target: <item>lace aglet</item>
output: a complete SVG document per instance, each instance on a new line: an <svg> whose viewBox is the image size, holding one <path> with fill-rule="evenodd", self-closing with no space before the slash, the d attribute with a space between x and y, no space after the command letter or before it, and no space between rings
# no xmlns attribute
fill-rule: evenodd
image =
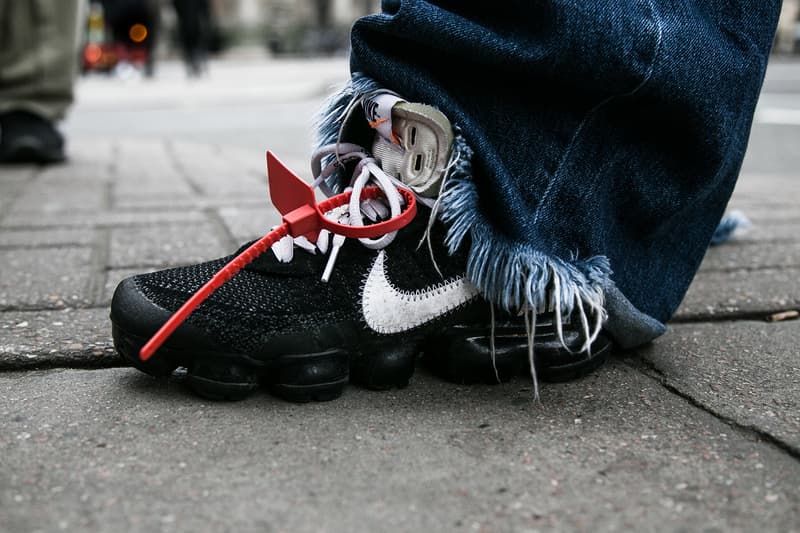
<svg viewBox="0 0 800 533"><path fill-rule="evenodd" d="M332 240L331 250L330 255L321 279L326 283L328 282L337 258L340 249L344 243L345 237L341 235L335 235Z"/></svg>

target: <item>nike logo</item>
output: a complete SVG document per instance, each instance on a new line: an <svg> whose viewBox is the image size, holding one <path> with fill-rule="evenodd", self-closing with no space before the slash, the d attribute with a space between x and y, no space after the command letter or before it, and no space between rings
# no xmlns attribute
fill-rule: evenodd
<svg viewBox="0 0 800 533"><path fill-rule="evenodd" d="M385 252L381 251L372 266L365 283L362 295L362 312L368 326L375 331L384 334L400 333L424 324L468 302L478 296L478 290L464 277L453 279L442 284L417 291L409 292L400 290L391 284L386 275L385 266Z"/></svg>

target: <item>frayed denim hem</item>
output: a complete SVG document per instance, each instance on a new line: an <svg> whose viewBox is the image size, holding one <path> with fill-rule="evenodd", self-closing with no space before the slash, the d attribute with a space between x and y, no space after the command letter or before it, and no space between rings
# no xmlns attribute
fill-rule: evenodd
<svg viewBox="0 0 800 533"><path fill-rule="evenodd" d="M470 247L466 269L467 277L487 300L509 312L554 313L560 335L561 323L569 317L579 320L586 335L587 347L608 319L626 326L622 329L612 326L607 328L622 346L627 347L645 343L662 334L665 329L663 324L635 309L619 291L611 280L612 269L606 256L598 256L582 259L575 257L566 260L540 251L524 243L513 242L495 230L479 210L477 189L472 176L472 149L454 125L456 135L451 158L440 196L431 214L447 225L445 245L452 255L467 239ZM382 88L376 81L356 72L345 87L329 99L316 121L316 148L341 141L342 132L353 110L362 98ZM344 174L335 173L327 179L328 187L339 193L345 185ZM605 298L607 293L611 296L610 317L606 311Z"/></svg>
<svg viewBox="0 0 800 533"><path fill-rule="evenodd" d="M472 150L458 134L454 147L455 163L448 174L441 196L440 220L448 227L445 245L452 254L469 236L470 250L467 266L467 276L487 298L509 312L525 308L541 312L553 311L565 317L576 311L590 311L594 314L604 314L603 287L610 283L611 269L607 257L597 256L583 260L575 258L568 261L541 252L524 243L512 242L496 231L479 211L477 189L471 174Z"/></svg>

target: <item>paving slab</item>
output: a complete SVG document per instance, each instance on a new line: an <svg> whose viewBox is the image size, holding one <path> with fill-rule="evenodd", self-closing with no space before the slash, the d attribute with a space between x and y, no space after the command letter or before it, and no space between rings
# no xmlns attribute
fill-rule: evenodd
<svg viewBox="0 0 800 533"><path fill-rule="evenodd" d="M130 195L134 195L146 191L150 194L164 196L182 196L193 195L199 192L176 171L168 171L150 170L156 175L141 175L141 166L150 163L138 163L117 172L121 175L114 183L112 193L112 201L116 202ZM163 169L166 163L157 162L153 164Z"/></svg>
<svg viewBox="0 0 800 533"><path fill-rule="evenodd" d="M37 171L36 167L28 165L0 165L0 221L4 217L8 210L11 203L23 189L27 182L33 179Z"/></svg>
<svg viewBox="0 0 800 533"><path fill-rule="evenodd" d="M786 242L779 245L773 242L750 242L735 240L727 242L723 245L709 248L700 267L700 272L739 270L757 270L766 268L789 267L800 267L800 242Z"/></svg>
<svg viewBox="0 0 800 533"><path fill-rule="evenodd" d="M755 222L767 222L791 220L800 225L800 210L796 205L788 203L786 204L771 204L755 203L751 205L739 205L736 209Z"/></svg>
<svg viewBox="0 0 800 533"><path fill-rule="evenodd" d="M15 164L11 165L0 164L0 187L8 184L15 183L15 184L24 183L32 179L39 169L39 166L29 165L19 165Z"/></svg>
<svg viewBox="0 0 800 533"><path fill-rule="evenodd" d="M112 211L48 213L43 214L26 212L22 213L14 213L4 218L0 228L25 229L52 227L58 228L69 227L102 227L148 225L179 222L191 223L204 220L204 214L198 211L188 209L174 210L149 210L132 209L128 210L116 210Z"/></svg>
<svg viewBox="0 0 800 533"><path fill-rule="evenodd" d="M254 149L249 149L227 144L220 144L218 147L218 156L228 164L232 168L240 168L245 173L249 173L257 182L262 182L266 179L265 156L266 147L258 152ZM290 168L296 168L300 171L305 171L310 165L310 158L305 152L301 150L301 155L297 155L294 150L292 153L282 154L284 163L294 165ZM310 144L304 148L309 149Z"/></svg>
<svg viewBox="0 0 800 533"><path fill-rule="evenodd" d="M186 179L190 181L206 195L233 194L239 193L266 194L266 165L264 153L254 152L241 160L232 160L222 156L217 146L205 146L192 143L172 143L170 147L170 152ZM259 167L261 175L256 180L254 169Z"/></svg>
<svg viewBox="0 0 800 533"><path fill-rule="evenodd" d="M107 190L105 186L79 179L73 179L57 185L38 181L27 186L24 190L15 200L11 212L37 212L35 213L66 211L92 211L104 209L107 203Z"/></svg>
<svg viewBox="0 0 800 533"><path fill-rule="evenodd" d="M79 165L90 162L107 165L112 165L116 159L118 151L119 140L111 138L107 135L101 136L94 136L83 135L79 136L72 136L67 139L68 165ZM63 166L47 167L53 169L63 168Z"/></svg>
<svg viewBox="0 0 800 533"><path fill-rule="evenodd" d="M107 308L97 309L68 309L61 311L7 312L0 313L0 370L52 367L90 367L119 366L122 361L113 348L110 325Z"/></svg>
<svg viewBox="0 0 800 533"><path fill-rule="evenodd" d="M110 255L109 267L116 268L139 266L170 266L191 264L216 258L231 252L213 225L209 223L194 223L192 224L164 224L156 226L146 226L131 228L116 228L111 230Z"/></svg>
<svg viewBox="0 0 800 533"><path fill-rule="evenodd" d="M66 306L88 305L91 301L89 294L89 283L92 276L91 266L92 250L86 247L22 249L0 249L0 308L62 308Z"/></svg>
<svg viewBox="0 0 800 533"><path fill-rule="evenodd" d="M6 430L0 433L0 505L4 530L161 531L536 531L703 530L707 531L798 530L800 463L785 452L733 428L670 393L653 380L623 364L613 363L597 374L575 383L544 386L542 406L531 403L529 383L520 381L501 387L457 387L420 373L406 390L384 393L348 389L341 399L328 403L295 405L261 394L239 403L211 403L189 396L180 383L167 384L130 369L1 373L0 418Z"/></svg>
<svg viewBox="0 0 800 533"><path fill-rule="evenodd" d="M745 158L742 169L745 174L753 174L761 176L772 174L780 175L794 172L800 165L800 154L797 150L796 129L784 125L764 124L756 120L753 124ZM763 92L760 107L766 103ZM792 100L796 102L796 93L791 95ZM774 101L774 95L769 95L769 100Z"/></svg>
<svg viewBox="0 0 800 533"><path fill-rule="evenodd" d="M279 225L281 220L280 215L271 204L257 207L225 207L218 210L220 216L234 238L242 242L260 237L266 234L272 226Z"/></svg>
<svg viewBox="0 0 800 533"><path fill-rule="evenodd" d="M796 242L800 241L800 220L790 220L775 220L766 222L762 222L755 220L750 228L736 231L730 243L777 243Z"/></svg>
<svg viewBox="0 0 800 533"><path fill-rule="evenodd" d="M69 160L65 164L42 167L37 176L37 183L47 184L51 186L64 186L77 181L84 182L94 182L98 187L113 181L114 173L113 153L109 147L107 153L97 152L76 157L70 148Z"/></svg>
<svg viewBox="0 0 800 533"><path fill-rule="evenodd" d="M668 384L710 410L743 426L754 427L791 447L800 456L800 360L798 356L798 343L800 339L800 319L786 322L764 323L746 321L672 325L666 335L638 352L645 362L653 368Z"/></svg>
<svg viewBox="0 0 800 533"><path fill-rule="evenodd" d="M272 204L269 204L266 187L262 187L257 195L250 194L244 195L237 191L235 194L217 194L210 196L188 195L167 195L146 193L128 194L115 198L113 207L123 209L146 209L150 210L159 209L204 209L216 207L233 207L246 206L255 208Z"/></svg>
<svg viewBox="0 0 800 533"><path fill-rule="evenodd" d="M677 312L675 318L679 320L736 316L768 315L777 311L800 308L800 268L767 268L755 271L739 270L701 273L695 278Z"/></svg>
<svg viewBox="0 0 800 533"><path fill-rule="evenodd" d="M75 245L91 245L96 238L95 233L92 229L64 229L52 228L54 229L24 230L10 230L6 229L0 232L0 247L13 247L17 248L28 247L58 246Z"/></svg>
<svg viewBox="0 0 800 533"><path fill-rule="evenodd" d="M734 205L741 199L752 199L756 198L760 201L774 203L783 201L789 203L800 194L800 185L797 181L795 172L797 168L787 164L791 171L765 172L755 173L746 171L740 176L732 196L730 204ZM786 163L786 153L780 155L781 163Z"/></svg>

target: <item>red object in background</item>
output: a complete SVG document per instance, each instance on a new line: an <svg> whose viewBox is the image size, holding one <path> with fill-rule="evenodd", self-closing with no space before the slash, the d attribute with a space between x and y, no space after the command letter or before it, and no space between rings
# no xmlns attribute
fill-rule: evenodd
<svg viewBox="0 0 800 533"><path fill-rule="evenodd" d="M144 66L148 59L148 51L142 46L129 46L122 43L113 42L111 43L88 43L84 48L82 56L82 68L84 72L89 71L96 71L107 72L112 70L119 64L125 62L138 67Z"/></svg>

